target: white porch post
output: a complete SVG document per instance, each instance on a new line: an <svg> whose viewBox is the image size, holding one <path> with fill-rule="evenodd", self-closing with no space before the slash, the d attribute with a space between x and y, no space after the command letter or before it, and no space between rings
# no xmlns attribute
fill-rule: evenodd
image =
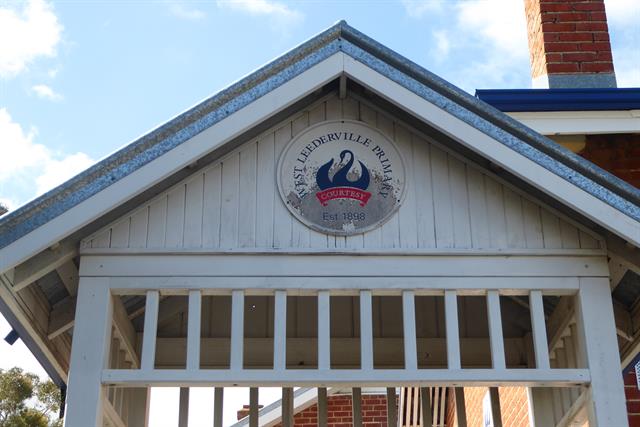
<svg viewBox="0 0 640 427"><path fill-rule="evenodd" d="M65 427L102 427L103 419L103 400L106 388L101 385L102 370L108 367L113 308L108 278L80 277L77 299L77 304L70 364L68 396L65 423Z"/></svg>
<svg viewBox="0 0 640 427"><path fill-rule="evenodd" d="M590 399L587 399L587 405L590 427L621 426L628 426L624 389L620 362L609 282L607 278L581 278L576 307L578 335L582 343L583 351L591 376Z"/></svg>

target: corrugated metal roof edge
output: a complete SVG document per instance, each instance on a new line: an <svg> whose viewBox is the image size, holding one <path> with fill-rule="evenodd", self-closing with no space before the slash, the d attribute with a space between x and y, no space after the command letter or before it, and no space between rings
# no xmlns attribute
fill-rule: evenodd
<svg viewBox="0 0 640 427"><path fill-rule="evenodd" d="M0 248L4 247L117 181L285 82L337 51L347 51L354 46L365 51L360 57L373 56L375 60L388 64L412 79L499 128L587 178L582 188L633 218L637 219L640 205L640 190L601 169L579 156L525 126L497 109L467 93L353 28L343 20L328 29L235 83L126 146L70 180L0 219ZM588 187L591 181L615 194L602 194L602 188ZM559 175L575 183L571 176L555 171Z"/></svg>

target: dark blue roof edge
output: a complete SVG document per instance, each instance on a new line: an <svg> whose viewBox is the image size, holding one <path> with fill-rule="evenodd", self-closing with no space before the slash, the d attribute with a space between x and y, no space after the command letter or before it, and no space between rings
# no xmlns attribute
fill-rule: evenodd
<svg viewBox="0 0 640 427"><path fill-rule="evenodd" d="M475 96L485 102L504 112L537 112L560 111L624 111L640 109L640 88L586 88L584 89L480 89L476 90Z"/></svg>
<svg viewBox="0 0 640 427"><path fill-rule="evenodd" d="M337 51L344 51L355 56L414 91L423 90L422 97L435 99L433 92L441 95L439 100L441 107L475 125L481 130L514 149L518 140L524 141L528 147L520 147L520 152L535 161L545 161L548 169L579 186L629 216L639 220L640 190L623 181L527 127L486 103L474 97L360 32L341 21L335 25L227 88L183 113L63 184L15 211L0 219L0 248L4 247L127 175L304 71ZM557 161L561 166L549 165ZM546 155L540 156L531 149ZM477 116L487 122L478 121ZM398 77L398 72L406 74Z"/></svg>

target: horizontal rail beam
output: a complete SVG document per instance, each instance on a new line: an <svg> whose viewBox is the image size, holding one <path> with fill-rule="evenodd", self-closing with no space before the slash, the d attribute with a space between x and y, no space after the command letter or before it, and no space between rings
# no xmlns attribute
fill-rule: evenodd
<svg viewBox="0 0 640 427"><path fill-rule="evenodd" d="M509 256L513 255L534 256L590 256L607 255L607 251L600 249L578 249L546 248L542 249L528 248L489 249L459 248L386 248L382 249L360 248L298 248L294 247L261 249L255 248L236 248L230 249L198 248L80 248L80 255L102 256L123 255L176 255L180 254L193 255L227 255L231 254L250 255L266 255L270 256L287 255L308 255L312 254L329 255L387 255L456 256Z"/></svg>
<svg viewBox="0 0 640 427"><path fill-rule="evenodd" d="M410 289L415 290L415 295L443 295L446 290L456 290L458 295L485 295L487 289L497 289L501 295L514 295L527 296L532 288L539 290L545 295L574 295L578 290L579 282L577 277L412 277L347 277L343 276L325 277L289 277L281 276L259 277L191 277L185 276L163 277L152 276L148 277L127 277L109 277L109 285L114 294L125 295L143 294L148 290L160 290L163 295L187 295L190 290L199 289L206 295L221 294L230 295L233 290L246 290L245 295L271 295L277 290L287 290L287 295L316 295L319 290L329 290L332 295L344 295L357 296L361 290L372 290L377 295L395 295L400 296L403 290Z"/></svg>
<svg viewBox="0 0 640 427"><path fill-rule="evenodd" d="M590 383L590 372L585 369L552 369L548 370L528 369L463 369L454 371L446 369L426 369L410 370L378 369L374 371L340 369L319 371L306 369L294 369L283 371L253 369L239 370L208 370L204 369L195 371L163 369L151 371L131 370L104 370L102 376L103 385L134 387L193 386L220 387L232 386L253 387L315 387L319 385L330 387L393 387L416 386L424 387L435 386L490 386L495 387L500 386L571 387Z"/></svg>
<svg viewBox="0 0 640 427"><path fill-rule="evenodd" d="M286 256L231 254L229 255L143 255L83 256L80 271L81 276L186 276L190 277L205 276L298 276L333 277L337 276L366 277L392 276L397 277L438 277L447 276L470 277L609 277L609 271L606 256L523 256L519 255L489 256L476 255L470 256L436 256L394 255L390 256L326 255L321 254Z"/></svg>

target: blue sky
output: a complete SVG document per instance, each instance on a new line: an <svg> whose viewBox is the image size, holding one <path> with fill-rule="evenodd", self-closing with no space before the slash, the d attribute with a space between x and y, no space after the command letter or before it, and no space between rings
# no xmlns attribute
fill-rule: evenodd
<svg viewBox="0 0 640 427"><path fill-rule="evenodd" d="M368 35L471 93L478 88L528 88L530 83L523 0L376 0L288 1L278 0L214 1L166 1L136 0L84 1L0 0L0 156L3 166L0 172L0 201L13 209L51 188L172 117L342 19ZM619 86L640 86L640 2L636 0L606 0L614 57ZM0 369L20 363L28 369L41 372L20 343L10 351L3 341L0 345ZM4 336L9 328L0 316L0 333Z"/></svg>

